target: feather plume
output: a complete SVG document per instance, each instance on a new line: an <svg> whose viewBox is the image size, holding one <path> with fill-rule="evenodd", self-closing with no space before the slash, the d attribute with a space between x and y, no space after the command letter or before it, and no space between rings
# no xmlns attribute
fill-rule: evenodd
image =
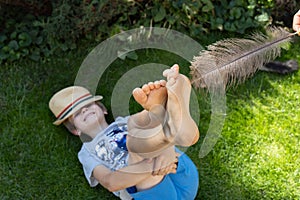
<svg viewBox="0 0 300 200"><path fill-rule="evenodd" d="M250 39L243 39L235 38L222 40L208 46L207 49L200 52L199 56L194 57L194 59L191 63L191 73L192 77L191 81L196 88L203 87L207 87L213 90L222 84L224 88L244 81L244 80L252 75L261 67L266 63L274 59L279 56L282 45L290 42L292 36L298 33L290 33L281 28L272 27L267 29L266 34L256 33L251 35Z"/></svg>
<svg viewBox="0 0 300 200"><path fill-rule="evenodd" d="M236 38L221 40L207 47L207 50L201 51L199 55L195 57L191 63L191 81L196 88L202 87L206 87L209 91L211 98L211 118L210 125L201 147L199 154L201 158L205 157L212 149L216 143L220 135L225 120L226 112L226 92L227 86L234 85L244 81L244 80L252 75L266 63L274 59L280 55L280 51L282 46L290 41L293 35L298 33L290 33L281 28L276 28L274 27L267 29L266 34L258 33L252 34L249 39L242 39Z"/></svg>

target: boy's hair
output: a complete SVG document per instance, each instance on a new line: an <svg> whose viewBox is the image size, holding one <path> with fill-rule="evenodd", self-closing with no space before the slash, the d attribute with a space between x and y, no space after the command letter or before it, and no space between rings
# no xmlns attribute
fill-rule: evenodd
<svg viewBox="0 0 300 200"><path fill-rule="evenodd" d="M72 120L71 121L69 117L68 119L66 119L63 123L64 125L69 131L70 132L76 135L77 131L77 130ZM105 106L99 101L94 102L104 111L102 112L107 112L107 110Z"/></svg>

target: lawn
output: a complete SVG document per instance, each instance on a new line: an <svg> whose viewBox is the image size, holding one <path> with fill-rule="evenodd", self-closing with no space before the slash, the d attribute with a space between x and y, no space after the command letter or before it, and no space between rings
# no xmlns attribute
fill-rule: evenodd
<svg viewBox="0 0 300 200"><path fill-rule="evenodd" d="M200 178L200 185L197 199L300 199L300 172L299 168L300 160L300 86L300 71L286 75L280 75L263 72L259 72L242 84L227 91L227 115L221 136L212 151L205 158L199 158L199 151L208 127L210 115L209 94L202 91L197 91L200 107L200 120L199 127L201 134L201 139L196 145L188 149L187 153L193 160L198 167ZM113 199L113 195L100 186L91 189L84 178L81 166L77 158L77 153L81 146L81 141L68 133L64 127L56 127L51 123L55 120L48 108L49 99L56 91L73 84L80 65L87 54L95 46L83 44L76 50L38 62L24 60L17 63L5 64L0 67L0 105L2 112L0 116L0 160L0 199ZM138 64L145 63L162 63L166 65L177 63L182 67L182 72L188 75L189 71L189 63L181 58L167 52L151 50L139 50L138 55L138 60L117 60L106 70L99 83L98 92L106 97L103 101L109 109L111 94L116 82L124 73ZM295 59L300 63L299 42L295 42L288 50L283 52L280 60ZM134 103L131 107L132 112L140 108ZM208 43L218 39L215 37L207 39ZM107 120L114 120L110 112Z"/></svg>

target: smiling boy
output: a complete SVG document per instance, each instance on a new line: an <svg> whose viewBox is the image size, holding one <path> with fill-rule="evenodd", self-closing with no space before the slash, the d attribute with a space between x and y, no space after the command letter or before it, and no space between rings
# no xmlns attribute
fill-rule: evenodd
<svg viewBox="0 0 300 200"><path fill-rule="evenodd" d="M106 109L99 101L103 96L93 96L85 88L74 86L61 90L53 96L49 103L50 109L58 119L53 123L57 125L64 123L71 133L78 136L87 135L91 140L85 141L78 155L79 159L83 166L85 175L91 186L95 186L99 183L104 187L118 196L122 199L194 199L198 188L198 176L197 169L188 156L176 149L174 145L189 146L195 143L199 137L198 128L189 115L188 107L190 90L190 84L186 77L180 74L178 64L163 73L169 82L161 81L151 82L140 88L136 88L133 92L134 99L146 109L130 117L117 117L114 123L108 124L105 119ZM177 160L175 150L180 155ZM175 105L178 111L173 110Z"/></svg>

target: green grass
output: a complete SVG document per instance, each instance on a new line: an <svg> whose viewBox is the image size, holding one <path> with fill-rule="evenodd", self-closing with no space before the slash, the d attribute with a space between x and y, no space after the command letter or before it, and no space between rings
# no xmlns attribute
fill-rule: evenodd
<svg viewBox="0 0 300 200"><path fill-rule="evenodd" d="M243 85L234 90L230 90L227 95L227 101L228 111L225 125L223 129L222 136L211 154L206 158L199 160L202 190L198 196L204 199L299 199L300 195L300 175L299 170L300 154L299 150L300 130L299 98L300 94L299 83L299 73L283 77L281 76L264 73L258 73L254 78Z"/></svg>
<svg viewBox="0 0 300 200"><path fill-rule="evenodd" d="M208 97L199 92L201 112L201 120L199 126L201 137L200 141L194 146L189 148L187 153L194 161L198 168L200 177L200 185L197 199L300 199L300 153L299 149L300 141L300 87L300 71L292 74L283 76L269 73L261 72L237 87L230 89L227 93L227 118L221 136L213 150L206 157L199 159L198 154L209 123L210 112ZM77 153L81 146L81 141L67 132L64 127L57 127L52 124L54 118L48 108L49 99L56 91L73 84L79 67L87 53L86 46L81 49L38 63L27 61L11 64L7 64L0 67L0 107L2 112L0 116L0 199L113 199L113 195L100 186L91 189L85 180L80 163L77 159ZM153 62L168 64L179 63L182 67L183 73L188 74L189 66L187 62L176 56L165 52L148 50L139 52L139 61L125 60L118 60L109 67L99 85L99 92L105 96L104 104L109 105L112 90L116 81L128 70L138 64ZM285 51L281 59L296 59L300 61L299 49L300 43L294 43L289 51ZM132 105L132 110L138 109L136 105ZM110 113L108 120L113 121Z"/></svg>

